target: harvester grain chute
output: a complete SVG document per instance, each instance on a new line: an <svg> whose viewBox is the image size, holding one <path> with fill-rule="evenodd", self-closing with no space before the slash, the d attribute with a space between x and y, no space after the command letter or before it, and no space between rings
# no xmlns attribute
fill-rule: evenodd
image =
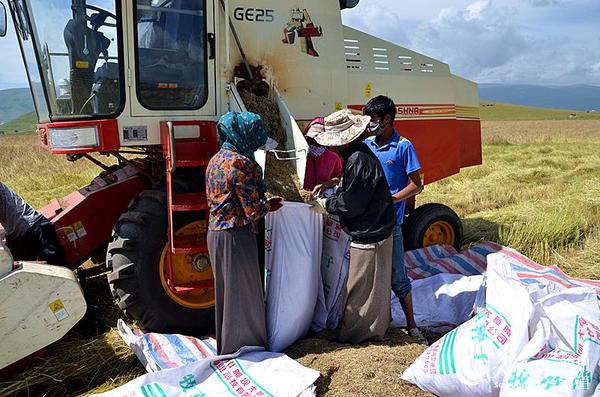
<svg viewBox="0 0 600 397"><path fill-rule="evenodd" d="M91 160L104 168L103 174L86 187L40 210L53 223L66 254L66 266L72 269L107 246L108 281L119 308L146 330L203 335L213 329L214 284L206 243L208 213L204 187L204 168L218 148L216 122L222 113L245 107L235 87L234 66L244 62L235 43L239 39L248 65L261 65L268 69L268 91L279 108L286 139L281 157L291 161L300 181L304 177L307 146L300 129L314 117L323 116L345 106L360 113L364 104L376 94L388 94L398 103L397 129L414 143L422 162L426 185L458 173L461 168L481 164L481 137L476 84L451 74L447 64L342 25L340 9L355 7L359 1L225 0L129 0L73 0L57 2L42 0L7 0L22 51L39 120L37 131L41 145L52 153L80 161ZM460 246L463 237L459 219L453 211L442 205L416 208L413 201L408 209L419 216L409 215L407 238L410 248L439 243ZM116 157L119 166L104 165L93 152ZM256 156L264 164L265 152Z"/></svg>

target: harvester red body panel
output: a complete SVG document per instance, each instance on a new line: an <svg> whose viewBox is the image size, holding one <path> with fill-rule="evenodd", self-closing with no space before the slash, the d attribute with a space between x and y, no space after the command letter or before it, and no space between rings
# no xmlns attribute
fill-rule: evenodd
<svg viewBox="0 0 600 397"><path fill-rule="evenodd" d="M126 211L130 202L142 191L148 188L148 181L134 168L128 166L98 177L89 185L59 200L55 199L39 210L42 214L54 224L60 242L64 251L66 263L60 264L74 269L89 258L96 250L108 241L115 224L120 215Z"/></svg>

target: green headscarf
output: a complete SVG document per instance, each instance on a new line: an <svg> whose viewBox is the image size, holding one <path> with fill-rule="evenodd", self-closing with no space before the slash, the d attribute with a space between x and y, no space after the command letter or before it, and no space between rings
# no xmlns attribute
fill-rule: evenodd
<svg viewBox="0 0 600 397"><path fill-rule="evenodd" d="M266 124L260 116L254 113L248 112L230 112L221 117L217 126L219 137L222 143L222 148L235 152L248 158L256 164L259 170L260 176L260 184L259 184L262 196L266 190L263 178L263 170L258 164L255 159L254 152L261 148L267 143L268 137Z"/></svg>
<svg viewBox="0 0 600 397"><path fill-rule="evenodd" d="M254 161L254 152L266 144L268 137L266 125L259 115L249 112L238 113L236 112L230 112L221 117L218 123L217 127L223 148L236 152Z"/></svg>

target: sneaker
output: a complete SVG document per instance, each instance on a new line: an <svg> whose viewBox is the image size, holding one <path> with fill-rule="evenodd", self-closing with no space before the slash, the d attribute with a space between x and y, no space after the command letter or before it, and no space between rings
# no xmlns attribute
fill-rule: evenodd
<svg viewBox="0 0 600 397"><path fill-rule="evenodd" d="M409 336L413 337L414 338L419 342L417 343L427 346L429 346L429 342L427 340L422 334L418 328L413 328L408 331Z"/></svg>

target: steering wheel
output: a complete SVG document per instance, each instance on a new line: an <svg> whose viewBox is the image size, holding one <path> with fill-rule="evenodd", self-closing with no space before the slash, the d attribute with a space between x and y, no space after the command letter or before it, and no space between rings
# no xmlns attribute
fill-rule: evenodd
<svg viewBox="0 0 600 397"><path fill-rule="evenodd" d="M86 5L86 9L92 10L97 12L99 14L94 14L90 16L86 15L86 19L91 22L94 27L94 30L98 30L102 26L113 27L117 27L116 22L117 18L115 14L98 7L91 5ZM115 20L115 23L106 23L106 18L111 18Z"/></svg>

